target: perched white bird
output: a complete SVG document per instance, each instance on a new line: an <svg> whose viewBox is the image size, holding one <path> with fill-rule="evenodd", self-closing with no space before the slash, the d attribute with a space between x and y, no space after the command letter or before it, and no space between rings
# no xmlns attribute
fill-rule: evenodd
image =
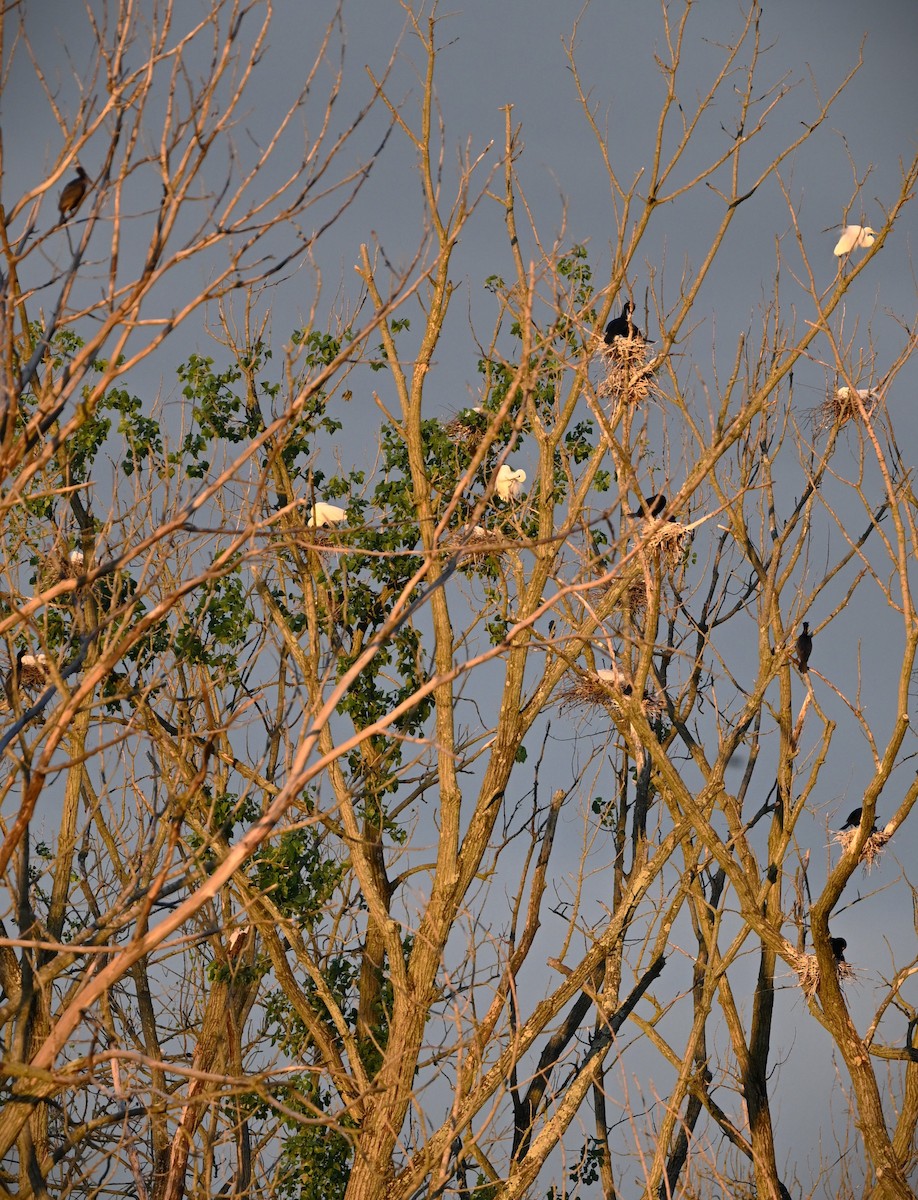
<svg viewBox="0 0 918 1200"><path fill-rule="evenodd" d="M856 394L862 402L871 398L877 394L873 389L865 388L855 389ZM836 398L840 400L847 400L851 395L852 390L846 384L838 388L836 394Z"/></svg>
<svg viewBox="0 0 918 1200"><path fill-rule="evenodd" d="M328 525L338 524L346 520L346 510L338 506L319 501L311 508L307 524L313 528L321 528Z"/></svg>
<svg viewBox="0 0 918 1200"><path fill-rule="evenodd" d="M44 669L47 665L47 657L43 652L36 655L29 653L23 653L19 659L20 666L25 668L34 667Z"/></svg>
<svg viewBox="0 0 918 1200"><path fill-rule="evenodd" d="M515 499L520 495L521 485L525 482L527 477L525 471L521 469L514 471L505 463L500 466L497 473L495 487L496 492L500 499L506 501Z"/></svg>
<svg viewBox="0 0 918 1200"><path fill-rule="evenodd" d="M72 549L68 556L71 567L76 571L82 570L84 563L84 552L80 549Z"/></svg>
<svg viewBox="0 0 918 1200"><path fill-rule="evenodd" d="M834 248L834 254L838 257L846 255L856 248L867 248L873 244L877 233L871 228L858 225L845 226L837 243Z"/></svg>

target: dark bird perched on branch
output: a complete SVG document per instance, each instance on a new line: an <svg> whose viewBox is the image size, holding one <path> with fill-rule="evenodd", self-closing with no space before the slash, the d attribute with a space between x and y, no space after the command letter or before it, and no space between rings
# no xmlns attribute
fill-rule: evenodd
<svg viewBox="0 0 918 1200"><path fill-rule="evenodd" d="M847 946L846 938L838 937L829 937L830 946L837 963L845 962L844 951Z"/></svg>
<svg viewBox="0 0 918 1200"><path fill-rule="evenodd" d="M809 632L809 622L803 621L803 629L796 642L797 664L798 669L801 673L805 673L808 669L808 662L813 646L813 639Z"/></svg>
<svg viewBox="0 0 918 1200"><path fill-rule="evenodd" d="M649 343L650 339L632 322L631 315L634 306L630 300L625 300L621 315L611 320L606 327L604 335L604 340L607 345L612 345L616 338L634 339Z"/></svg>
<svg viewBox="0 0 918 1200"><path fill-rule="evenodd" d="M59 210L62 224L76 213L90 187L89 177L82 166L77 165L77 177L68 182L61 192L58 203Z"/></svg>
<svg viewBox="0 0 918 1200"><path fill-rule="evenodd" d="M641 501L637 510L628 513L628 516L635 518L643 516L650 518L658 517L665 510L667 503L667 497L663 494L655 494L645 498Z"/></svg>
<svg viewBox="0 0 918 1200"><path fill-rule="evenodd" d="M845 831L858 828L861 822L863 810L863 807L856 807L848 816L845 822L841 827L841 831ZM877 831L875 823L871 832Z"/></svg>

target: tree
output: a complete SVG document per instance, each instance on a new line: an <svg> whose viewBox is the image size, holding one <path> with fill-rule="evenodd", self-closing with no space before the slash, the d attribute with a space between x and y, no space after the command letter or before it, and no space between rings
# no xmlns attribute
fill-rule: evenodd
<svg viewBox="0 0 918 1200"><path fill-rule="evenodd" d="M65 132L60 168L2 215L7 277L5 487L7 684L2 861L9 895L0 949L5 1103L0 1118L5 1194L252 1195L406 1199L419 1195L510 1197L626 1192L781 1196L866 1182L871 1196L908 1196L918 1116L913 959L899 952L866 1020L847 985L859 956L839 940L839 908L865 864L887 867L918 794L918 778L901 784L918 628L909 584L916 504L885 400L912 360L914 322L903 320L894 357L864 364L862 330L845 331L843 303L871 271L914 192L918 158L906 165L873 244L844 259L826 290L784 166L804 154L857 70L804 107L800 131L777 150L765 126L797 93L762 81L763 16L757 4L692 110L681 90L680 57L694 12L664 9L666 93L651 165L629 184L617 175L571 43L569 65L606 171L618 226L610 279L599 282L587 248L566 232L548 246L520 181L521 136L509 107L501 154L462 153L450 199L436 99L437 20L406 7L411 44L426 62L417 110L370 69L371 99L337 139L328 118L344 79L336 67L316 137L266 201L259 189L342 30L332 21L306 86L250 165L229 134L268 35L269 8L226 4L180 34L171 8L142 44L130 4L95 30L100 79ZM415 154L427 220L409 267L397 272L367 236L357 266L361 294L312 311L276 350L261 287L310 253L398 137ZM786 200L770 298L709 378L700 371L699 299L737 217L770 185ZM862 1148L805 1179L800 1149L781 1145L772 1108L789 1074L778 1016L789 1008L836 1058ZM458 246L495 202L505 221L511 276L484 280L495 324L477 352L480 404L447 414L435 393ZM892 705L880 719L832 671L832 625L857 605L904 654ZM810 860L822 781L842 736L858 733L872 757L860 822L836 844L824 880ZM699 262L676 283L641 262L657 224L702 190L719 205L720 222ZM134 389L139 367L204 304L216 304L214 356L189 351L177 370L182 426ZM108 135L107 165L65 228L39 233L39 202L91 136ZM373 471L348 456L341 423L356 393L371 393L382 422ZM161 186L135 272L121 276L134 178L156 169ZM602 329L642 276L655 340L603 341ZM684 182L704 114L730 97L738 133ZM181 85L157 153L145 150L162 71ZM35 263L85 225L48 305ZM830 384L808 421L794 397L794 375L821 361ZM376 120L379 149L354 161L348 140ZM321 214L309 243L288 230L315 203ZM207 263L212 282L184 294L193 255ZM794 648L804 617L815 636L808 668ZM878 800L888 782L900 798L875 832ZM191 185L212 188L216 160L228 181L199 206ZM118 465L110 498L99 481L106 454ZM662 514L640 515L651 490L668 496ZM201 39L217 47L195 91ZM167 277L177 286L166 314L155 308ZM106 266L86 266L105 228Z"/></svg>

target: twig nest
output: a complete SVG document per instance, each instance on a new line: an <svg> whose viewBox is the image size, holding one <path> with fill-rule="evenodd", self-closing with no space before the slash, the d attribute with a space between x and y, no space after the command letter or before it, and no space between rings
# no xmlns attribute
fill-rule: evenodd
<svg viewBox="0 0 918 1200"><path fill-rule="evenodd" d="M668 571L673 572L684 562L687 551L693 539L693 530L675 521L651 519L644 520L642 527L642 536L645 550L659 555L663 564Z"/></svg>
<svg viewBox="0 0 918 1200"><path fill-rule="evenodd" d="M870 873L873 867L883 854L887 845L892 837L892 833L887 833L885 829L872 833L863 846L860 854L859 861L863 865L865 873ZM838 831L833 836L833 840L840 845L845 853L849 852L859 833L858 828Z"/></svg>
<svg viewBox="0 0 918 1200"><path fill-rule="evenodd" d="M559 696L563 706L572 704L599 707L616 714L623 713L623 701L632 697L634 685L619 670L606 668L578 676L574 683ZM652 689L646 688L641 707L648 720L656 720L664 713L665 707L661 698Z"/></svg>
<svg viewBox="0 0 918 1200"><path fill-rule="evenodd" d="M43 653L34 654L30 653L21 653L17 658L17 664L14 668L12 674L13 679L18 678L19 690L34 691L44 686L48 678L48 663L47 656Z"/></svg>
<svg viewBox="0 0 918 1200"><path fill-rule="evenodd" d="M817 432L822 432L836 426L840 426L852 420L861 420L862 409L868 418L872 417L880 404L881 397L876 389L863 388L853 389L843 384L813 411L813 422Z"/></svg>
<svg viewBox="0 0 918 1200"><path fill-rule="evenodd" d="M463 409L453 415L451 419L443 424L443 428L452 442L470 452L474 452L481 443L488 428L488 420L481 405Z"/></svg>
<svg viewBox="0 0 918 1200"><path fill-rule="evenodd" d="M445 543L446 547L452 552L458 554L461 559L478 562L490 556L498 556L502 552L493 535L482 525L467 524L462 526L453 533Z"/></svg>
<svg viewBox="0 0 918 1200"><path fill-rule="evenodd" d="M41 592L51 589L64 580L72 579L82 574L84 569L84 555L82 550L76 549L66 552L63 546L58 543L47 554L41 562L37 574L37 585ZM70 602L73 593L69 593L58 597L52 602L57 605L64 605Z"/></svg>
<svg viewBox="0 0 918 1200"><path fill-rule="evenodd" d="M604 375L597 387L597 395L601 398L613 396L627 404L640 404L649 398L653 389L653 371L647 365L653 355L650 345L640 334L630 337L615 337L610 345L597 335L594 344L594 355L599 359Z"/></svg>
<svg viewBox="0 0 918 1200"><path fill-rule="evenodd" d="M820 980L818 960L816 954L799 954L793 966L799 978L801 988L806 998L812 998L818 991ZM836 976L839 984L856 978L856 970L843 958L837 958L835 964Z"/></svg>
<svg viewBox="0 0 918 1200"><path fill-rule="evenodd" d="M523 469L514 470L507 463L503 463L498 470L495 481L495 491L498 497L505 502L517 500L521 496L522 485L527 479L526 473Z"/></svg>

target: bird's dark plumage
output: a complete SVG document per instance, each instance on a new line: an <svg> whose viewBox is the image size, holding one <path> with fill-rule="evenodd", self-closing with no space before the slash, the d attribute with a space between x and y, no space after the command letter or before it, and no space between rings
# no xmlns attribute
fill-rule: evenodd
<svg viewBox="0 0 918 1200"><path fill-rule="evenodd" d="M634 306L630 300L626 300L620 315L609 322L605 329L604 340L607 345L612 345L617 338L632 339L649 342L649 340L630 318Z"/></svg>
<svg viewBox="0 0 918 1200"><path fill-rule="evenodd" d="M841 827L841 831L845 831L858 828L861 822L863 810L863 807L856 807L848 816L845 822ZM876 832L876 825L874 824L872 832Z"/></svg>
<svg viewBox="0 0 918 1200"><path fill-rule="evenodd" d="M667 503L667 497L663 494L654 494L643 499L640 503L639 508L635 511L629 512L629 516L633 518L642 517L654 518L660 516L666 507Z"/></svg>
<svg viewBox="0 0 918 1200"><path fill-rule="evenodd" d="M847 946L846 938L838 937L830 937L829 942L834 956L837 963L841 963L846 961L844 957L844 951Z"/></svg>
<svg viewBox="0 0 918 1200"><path fill-rule="evenodd" d="M83 167L78 164L77 169L77 176L66 184L60 195L58 203L61 221L65 221L77 211L89 189L90 183L89 177Z"/></svg>
<svg viewBox="0 0 918 1200"><path fill-rule="evenodd" d="M808 662L813 646L813 639L809 632L809 622L803 621L803 629L796 642L797 666L801 673L808 671Z"/></svg>

